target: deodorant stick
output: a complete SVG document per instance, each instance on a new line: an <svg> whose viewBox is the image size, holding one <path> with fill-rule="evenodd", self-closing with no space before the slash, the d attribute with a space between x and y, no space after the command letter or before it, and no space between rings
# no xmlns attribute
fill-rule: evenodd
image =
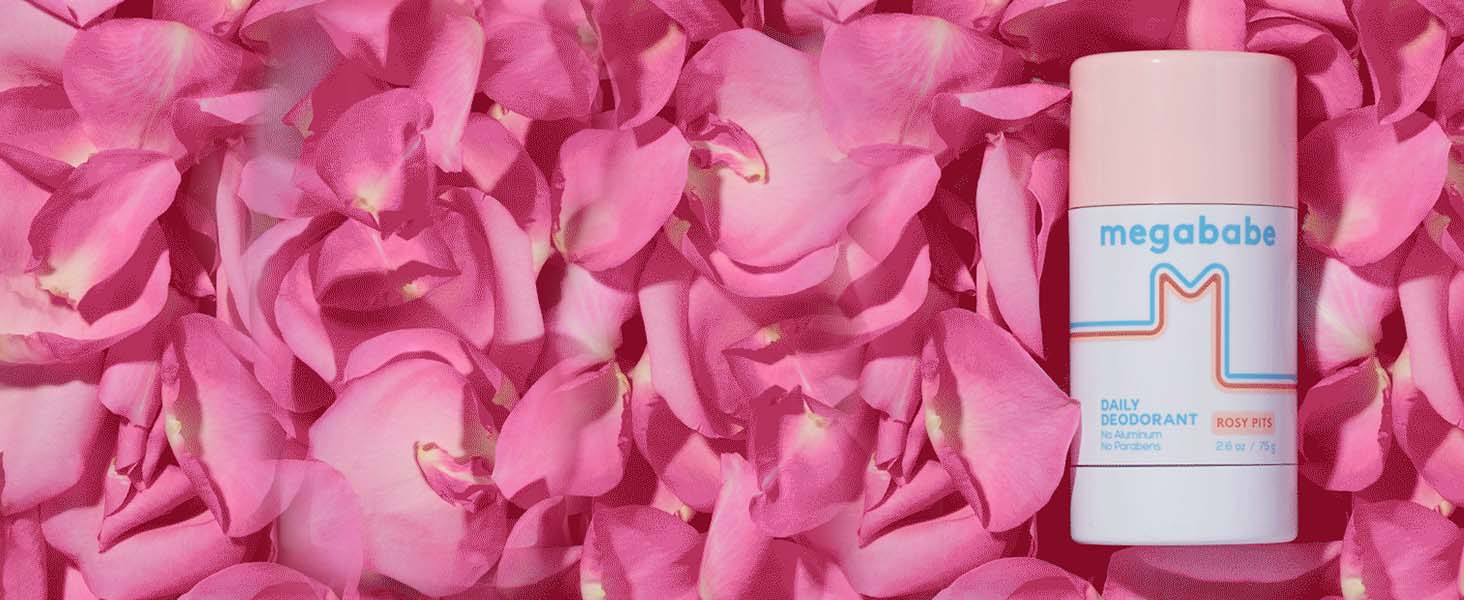
<svg viewBox="0 0 1464 600"><path fill-rule="evenodd" d="M1295 538L1297 523L1296 410L1296 75L1291 61L1273 55L1214 51L1151 51L1092 55L1076 61L1071 70L1070 287L1071 391L1082 407L1081 431L1073 462L1072 535L1076 542L1095 544L1227 544L1285 542Z"/></svg>

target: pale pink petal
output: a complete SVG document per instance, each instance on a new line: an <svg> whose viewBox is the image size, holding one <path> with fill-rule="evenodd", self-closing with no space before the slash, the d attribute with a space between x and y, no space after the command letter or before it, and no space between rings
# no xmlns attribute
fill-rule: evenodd
<svg viewBox="0 0 1464 600"><path fill-rule="evenodd" d="M1341 588L1347 596L1383 600L1399 599L1420 600L1456 598L1459 592L1461 541L1459 528L1442 515L1412 502L1402 501L1384 501L1355 506L1343 542L1341 565Z"/></svg>
<svg viewBox="0 0 1464 600"><path fill-rule="evenodd" d="M357 588L363 567L364 537L362 508L360 499L340 472L319 461L288 461L281 470L286 481L282 487L291 487L294 492L276 523L274 532L277 552L275 559L280 564L299 571L348 599Z"/></svg>
<svg viewBox="0 0 1464 600"><path fill-rule="evenodd" d="M1217 50L1238 51L1243 50L1247 29L1247 6L1245 0L1185 0L1170 39L1171 47L1196 50Z"/></svg>
<svg viewBox="0 0 1464 600"><path fill-rule="evenodd" d="M860 442L858 418L808 398L798 391L785 392L775 388L753 400L753 415L749 432L748 453L758 475L758 493L753 497L750 509L751 517L763 531L772 536L785 537L814 528L830 520L846 507L857 504L863 489L863 473L868 464L870 450Z"/></svg>
<svg viewBox="0 0 1464 600"><path fill-rule="evenodd" d="M1047 0L1013 0L1004 13L1000 27L1001 36L1023 51L1027 60L1049 67L1065 78L1067 64L1079 56L1102 52L1164 48L1180 15L1181 0L1068 0L1060 3Z"/></svg>
<svg viewBox="0 0 1464 600"><path fill-rule="evenodd" d="M1437 494L1455 504L1464 503L1464 482L1458 475L1464 467L1464 431L1442 419L1420 392L1413 381L1413 359L1410 351L1406 349L1391 367L1392 383L1390 400L1393 432L1398 445L1416 469L1419 476L1436 490Z"/></svg>
<svg viewBox="0 0 1464 600"><path fill-rule="evenodd" d="M938 18L909 15L880 14L832 29L825 40L819 63L819 89L825 121L834 140L844 149L879 143L909 144L940 152L943 144L932 120L932 104L938 94L969 92L1016 83L1022 71L1019 55L989 37Z"/></svg>
<svg viewBox="0 0 1464 600"><path fill-rule="evenodd" d="M493 457L491 422L483 421L479 395L451 365L433 359L412 357L393 362L345 385L337 399L310 429L310 456L330 465L343 476L360 500L365 569L391 577L427 594L446 595L465 590L485 575L500 555L507 526L502 502L486 506L444 500L423 476L419 455L424 444L435 444L436 449L428 458L449 456L460 462Z"/></svg>
<svg viewBox="0 0 1464 600"><path fill-rule="evenodd" d="M1027 182L1032 176L1034 152L1028 145L1018 140L999 135L984 153L975 199L980 247L1003 320L1024 347L1040 358L1044 355L1040 310L1038 304L1039 287L1038 272L1041 266L1037 261L1038 246L1033 224L1037 223L1038 206L1027 190Z"/></svg>
<svg viewBox="0 0 1464 600"><path fill-rule="evenodd" d="M575 368L589 367L615 360L617 350L622 344L622 327L637 315L636 285L646 254L641 254L619 266L606 271L592 272L576 264L563 264L563 276L555 284L540 280L541 290L557 285L557 302L547 307L544 315L546 332L545 347L540 359L543 365L573 364Z"/></svg>
<svg viewBox="0 0 1464 600"><path fill-rule="evenodd" d="M694 598L698 563L703 544L702 535L678 518L654 508L638 506L627 506L597 510L589 526L585 541L580 573L582 597L591 598L622 598L634 600Z"/></svg>
<svg viewBox="0 0 1464 600"><path fill-rule="evenodd" d="M720 0L650 0L656 6L673 19L685 30L691 41L700 42L711 38L720 33L739 27Z"/></svg>
<svg viewBox="0 0 1464 600"><path fill-rule="evenodd" d="M258 59L240 48L178 22L135 19L116 19L85 29L67 49L64 72L64 87L85 128L97 145L104 148L142 148L181 157L185 147L171 129L171 116L177 99L215 96L249 88L261 67Z"/></svg>
<svg viewBox="0 0 1464 600"><path fill-rule="evenodd" d="M597 496L611 489L621 478L629 442L624 426L628 415L624 413L629 390L628 380L612 361L597 369L577 372L567 365L553 369L540 378L524 395L510 414L497 441L498 460L494 466L493 477L506 495L522 505L530 504L545 496L571 495Z"/></svg>
<svg viewBox="0 0 1464 600"><path fill-rule="evenodd" d="M324 199L341 213L387 233L403 229L414 231L425 225L435 193L433 169L427 158L423 131L434 123L432 108L420 94L408 89L395 89L364 99L343 113L321 137L315 149L314 167L335 197Z"/></svg>
<svg viewBox="0 0 1464 600"><path fill-rule="evenodd" d="M1351 55L1334 34L1326 28L1306 20L1282 16L1254 20L1249 26L1245 48L1250 51L1277 54L1288 58L1295 64L1298 75L1298 124L1300 133L1310 131L1315 125L1363 106L1363 85Z"/></svg>
<svg viewBox="0 0 1464 600"><path fill-rule="evenodd" d="M274 598L287 598L299 600L333 600L338 597L327 587L302 573L281 565L264 562L238 564L218 572L202 580L178 600L220 600L224 598L232 598L240 600L264 600Z"/></svg>
<svg viewBox="0 0 1464 600"><path fill-rule="evenodd" d="M66 182L41 208L32 222L29 240L34 253L34 270L39 286L75 307L96 286L119 272L129 261L153 221L171 204L181 177L168 157L153 152L118 150L98 154L77 169Z"/></svg>
<svg viewBox="0 0 1464 600"><path fill-rule="evenodd" d="M480 12L480 18L485 24L485 48L480 79L480 90L510 110L535 119L554 119L586 115L591 112L599 89L598 66L583 44L584 36L595 36L577 2L573 20L554 22L539 15L522 15L493 6L497 2L489 2Z"/></svg>
<svg viewBox="0 0 1464 600"><path fill-rule="evenodd" d="M650 121L665 105L673 91L687 53L687 37L683 29L658 7L654 0L605 0L594 7L593 19L601 38L601 54L606 66L616 102L614 111L617 123L622 128L634 127Z"/></svg>
<svg viewBox="0 0 1464 600"><path fill-rule="evenodd" d="M855 591L866 596L887 597L936 592L966 571L1016 550L1019 542L1010 534L994 535L982 527L980 520L969 506L958 505L952 510L948 503L933 514L922 519L900 524L866 544L860 544L858 529L862 510L858 505L850 507L828 523L799 537L811 548L825 554L840 566Z"/></svg>
<svg viewBox="0 0 1464 600"><path fill-rule="evenodd" d="M179 319L169 351L164 354L162 370L163 415L172 452L225 532L234 537L242 537L271 523L284 508L273 485L277 480L278 459L301 454L304 448L289 448L276 404L253 375L253 364L260 359L257 347L243 335L211 317L192 315Z"/></svg>
<svg viewBox="0 0 1464 600"><path fill-rule="evenodd" d="M1443 24L1416 0L1354 0L1353 14L1358 30L1359 44L1366 60L1378 106L1376 117L1383 124L1397 122L1408 117L1427 99L1436 79L1448 45L1448 35Z"/></svg>
<svg viewBox="0 0 1464 600"><path fill-rule="evenodd" d="M1460 271L1428 237L1419 236L1403 265L1399 278L1398 291L1411 354L1413 381L1435 411L1448 423L1456 427L1464 426L1464 399L1457 373L1464 364L1464 344L1459 343L1464 333L1464 318L1459 314L1464 308L1464 271Z"/></svg>
<svg viewBox="0 0 1464 600"><path fill-rule="evenodd" d="M0 90L43 84L58 84L61 80L63 58L69 43L79 30L76 26L30 2L0 2L0 21L7 24L7 35L0 38Z"/></svg>
<svg viewBox="0 0 1464 600"><path fill-rule="evenodd" d="M1376 263L1360 267L1352 267L1334 258L1323 256L1306 246L1299 249L1301 308L1298 315L1303 354L1307 361L1321 372L1330 372L1343 365L1372 354L1383 336L1382 320L1398 308L1396 278L1403 254L1399 251Z"/></svg>
<svg viewBox="0 0 1464 600"><path fill-rule="evenodd" d="M1216 598L1306 598L1338 593L1337 567L1342 548L1339 542L1248 546L1136 547L1119 550L1110 559L1102 596L1108 600L1136 600L1168 596L1178 590L1202 590Z"/></svg>
<svg viewBox="0 0 1464 600"><path fill-rule="evenodd" d="M1026 557L1009 557L992 561L974 569L958 578L936 596L934 600L956 600L960 598L980 597L996 599L1023 600L1096 600L1100 597L1090 583L1055 565L1039 559Z"/></svg>
<svg viewBox="0 0 1464 600"><path fill-rule="evenodd" d="M1369 107L1350 112L1319 125L1300 142L1300 198L1309 209L1301 225L1305 241L1353 266L1364 265L1384 258L1411 234L1438 198L1445 174L1449 141L1435 122L1416 112L1391 124L1380 124L1377 107Z"/></svg>
<svg viewBox="0 0 1464 600"><path fill-rule="evenodd" d="M48 550L40 526L40 516L36 510L0 517L0 596L20 598L46 598L48 586L47 559Z"/></svg>
<svg viewBox="0 0 1464 600"><path fill-rule="evenodd" d="M606 270L620 265L641 249L659 231L679 201L686 182L686 164L690 149L681 133L664 120L653 117L645 124L630 130L584 130L570 137L559 150L564 186L558 200L555 245L568 259L594 271Z"/></svg>
<svg viewBox="0 0 1464 600"><path fill-rule="evenodd" d="M1387 406L1389 383L1388 375L1374 356L1358 365L1344 368L1323 379L1306 392L1299 414L1301 469L1303 474L1324 489L1340 491L1358 491L1373 483L1381 474L1392 439L1392 419Z"/></svg>
<svg viewBox="0 0 1464 600"><path fill-rule="evenodd" d="M13 514L23 512L67 490L82 477L87 454L96 444L107 413L96 400L96 385L101 372L99 358L70 365L54 364L42 369L29 366L0 366L0 444L0 469L4 476L4 486L0 490L0 514Z"/></svg>
<svg viewBox="0 0 1464 600"><path fill-rule="evenodd" d="M959 489L987 527L996 532L1016 528L1047 502L1057 485L1078 420L1077 405L1060 390L1011 336L984 317L963 309L950 309L938 315L935 342L940 368L927 370L921 390L925 400L925 423L936 452Z"/></svg>

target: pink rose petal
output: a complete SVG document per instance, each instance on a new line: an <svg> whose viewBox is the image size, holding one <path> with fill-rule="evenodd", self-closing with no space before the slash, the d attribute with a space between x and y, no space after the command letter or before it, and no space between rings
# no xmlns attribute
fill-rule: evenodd
<svg viewBox="0 0 1464 600"><path fill-rule="evenodd" d="M122 0L35 0L34 3L50 12L79 26L85 26L110 11L119 4Z"/></svg>
<svg viewBox="0 0 1464 600"><path fill-rule="evenodd" d="M212 600L226 598L233 598L241 600L265 600L271 598L288 598L304 600L334 600L338 597L327 587L302 573L277 564L260 562L238 564L217 572L201 581L186 593L180 596L180 600Z"/></svg>
<svg viewBox="0 0 1464 600"><path fill-rule="evenodd" d="M1158 49L1166 46L1180 13L1181 0L1068 0L1061 2L1046 0L1013 0L1006 10L999 29L1002 37L1023 51L1028 61L1059 67L1056 71L1065 75L1067 64L1079 56L1093 53L1127 50Z"/></svg>
<svg viewBox="0 0 1464 600"><path fill-rule="evenodd" d="M1456 372L1464 362L1464 345L1459 342L1464 333L1464 326L1459 313L1464 304L1464 275L1430 239L1420 236L1415 243L1400 272L1398 291L1412 359L1413 381L1437 413L1447 422L1456 427L1464 425L1464 396Z"/></svg>
<svg viewBox="0 0 1464 600"><path fill-rule="evenodd" d="M1120 550L1110 558L1103 597L1112 600L1134 600L1167 596L1178 590L1202 590L1216 598L1285 598L1316 597L1338 593L1337 566L1342 544L1332 542L1251 546L1195 547L1136 547Z"/></svg>
<svg viewBox="0 0 1464 600"><path fill-rule="evenodd" d="M1264 52L1285 56L1296 64L1298 75L1298 125L1301 134L1309 131L1317 124L1361 107L1363 100L1363 86L1357 70L1348 51L1332 32L1324 27L1306 20L1282 16L1254 20L1248 28L1245 49L1254 52Z"/></svg>
<svg viewBox="0 0 1464 600"><path fill-rule="evenodd" d="M79 363L50 365L45 370L28 366L0 366L0 444L0 469L4 476L4 486L0 490L0 515L21 513L71 488L83 476L88 451L96 444L107 413L96 400L96 385L101 372L98 358Z"/></svg>
<svg viewBox="0 0 1464 600"><path fill-rule="evenodd" d="M630 374L632 390L630 400L632 431L637 448L654 469L659 479L687 505L700 512L711 512L716 498L722 486L720 455L739 450L743 445L728 441L710 439L692 430L680 421L664 399L656 394L651 378L648 360L643 360Z"/></svg>
<svg viewBox="0 0 1464 600"><path fill-rule="evenodd" d="M1247 6L1245 0L1185 0L1171 36L1170 43L1172 47L1196 50L1215 50L1238 51L1243 50L1247 29Z"/></svg>
<svg viewBox="0 0 1464 600"><path fill-rule="evenodd" d="M908 144L940 152L942 144L931 117L932 102L938 94L970 92L1015 83L1020 74L1020 61L1015 52L988 37L935 17L892 15L873 15L833 29L827 35L819 61L819 91L827 128L838 145L846 150L877 143Z"/></svg>
<svg viewBox="0 0 1464 600"><path fill-rule="evenodd" d="M570 137L559 150L564 186L558 200L555 245L568 259L594 271L606 270L620 265L641 249L661 228L679 201L686 182L686 162L691 150L680 132L664 120L652 116L648 122L633 129L616 131L584 130Z"/></svg>
<svg viewBox="0 0 1464 600"><path fill-rule="evenodd" d="M617 124L623 128L635 127L651 120L665 105L673 91L687 53L687 37L682 28L658 7L658 3L652 0L606 0L595 7L592 17L601 36L601 52L616 100L615 113Z"/></svg>
<svg viewBox="0 0 1464 600"><path fill-rule="evenodd" d="M860 444L859 425L855 417L808 398L797 390L786 392L775 388L753 400L753 416L749 433L748 454L758 476L758 493L751 499L750 516L764 532L771 536L786 537L821 525L858 500L863 488L863 473L868 461L869 449Z"/></svg>
<svg viewBox="0 0 1464 600"><path fill-rule="evenodd" d="M961 576L936 596L934 600L951 600L976 596L1014 600L1032 599L1098 600L1099 596L1091 584L1055 565L1039 559L1024 557L1008 557L989 562Z"/></svg>
<svg viewBox="0 0 1464 600"><path fill-rule="evenodd" d="M499 458L494 467L493 477L506 495L522 505L532 504L545 496L573 495L597 496L611 489L622 478L625 456L629 443L624 426L628 416L624 413L629 390L628 380L614 362L580 373L566 365L551 370L526 392L510 414L497 443Z"/></svg>
<svg viewBox="0 0 1464 600"><path fill-rule="evenodd" d="M673 516L657 509L640 506L627 506L596 511L586 536L580 575L582 596L593 598L624 598L632 600L695 597L697 565L703 546L702 535L690 526Z"/></svg>
<svg viewBox="0 0 1464 600"><path fill-rule="evenodd" d="M1355 507L1343 541L1341 564L1341 587L1346 595L1382 599L1437 599L1458 597L1461 547L1460 529L1442 515L1411 502L1401 501L1384 501Z"/></svg>
<svg viewBox="0 0 1464 600"><path fill-rule="evenodd" d="M555 119L590 114L598 92L598 66L585 47L586 36L595 36L581 5L567 3L556 9L540 12L532 5L556 3L539 1L505 2L495 0L485 3L479 17L485 24L485 48L480 79L480 90L509 109L535 119Z"/></svg>
<svg viewBox="0 0 1464 600"><path fill-rule="evenodd" d="M1419 476L1436 490L1437 494L1455 504L1464 503L1464 483L1457 475L1464 467L1464 431L1442 419L1420 392L1413 381L1413 358L1407 348L1391 367L1392 385L1390 396L1393 432L1398 445L1417 470Z"/></svg>
<svg viewBox="0 0 1464 600"><path fill-rule="evenodd" d="M1032 516L1049 498L1057 486L1078 420L1077 405L1056 386L1010 335L979 315L963 309L950 309L938 315L935 342L940 364L938 371L926 370L923 388L926 426L937 454L959 489L988 528L997 532L1013 529Z"/></svg>
<svg viewBox="0 0 1464 600"><path fill-rule="evenodd" d="M1398 301L1395 281L1403 253L1399 251L1376 263L1360 267L1352 267L1334 258L1323 256L1307 247L1299 248L1302 293L1299 323L1303 353L1308 362L1324 373L1333 371L1343 365L1372 354L1383 337L1382 321L1385 317L1397 310Z"/></svg>
<svg viewBox="0 0 1464 600"><path fill-rule="evenodd" d="M1373 483L1382 472L1387 453L1392 443L1392 419L1388 407L1389 377L1374 356L1358 365L1343 368L1315 384L1305 395L1299 414L1301 469L1304 475L1325 489L1344 491L1358 491Z"/></svg>
<svg viewBox="0 0 1464 600"><path fill-rule="evenodd" d="M1359 266L1380 260L1400 245L1410 235L1438 198L1446 167L1448 141L1437 124L1421 114L1408 115L1391 124L1381 124L1376 106L1350 112L1317 126L1299 143L1301 165L1300 198L1309 209L1301 225L1305 241L1350 265Z"/></svg>
<svg viewBox="0 0 1464 600"><path fill-rule="evenodd" d="M41 598L46 596L48 586L47 559L47 547L41 531L39 515L35 510L7 516L0 516L0 593L6 597L27 598Z"/></svg>
<svg viewBox="0 0 1464 600"><path fill-rule="evenodd" d="M322 199L343 214L388 234L403 228L413 232L425 225L435 191L433 171L427 159L423 130L431 126L434 118L432 108L420 94L406 89L397 89L366 98L345 111L321 137L315 149L315 169L334 197Z"/></svg>
<svg viewBox="0 0 1464 600"><path fill-rule="evenodd" d="M0 91L17 87L60 83L65 51L78 30L76 26L30 2L7 2L0 5L0 21L8 24L7 35L0 38Z"/></svg>
<svg viewBox="0 0 1464 600"><path fill-rule="evenodd" d="M733 20L726 7L718 0L650 0L679 24L686 32L691 41L698 42L707 40L722 32L733 30L739 26Z"/></svg>
<svg viewBox="0 0 1464 600"><path fill-rule="evenodd" d="M1367 61L1373 89L1378 101L1377 119L1384 124L1395 123L1409 116L1426 100L1437 76L1448 45L1448 35L1443 24L1416 0L1354 0L1352 4L1362 53Z"/></svg>

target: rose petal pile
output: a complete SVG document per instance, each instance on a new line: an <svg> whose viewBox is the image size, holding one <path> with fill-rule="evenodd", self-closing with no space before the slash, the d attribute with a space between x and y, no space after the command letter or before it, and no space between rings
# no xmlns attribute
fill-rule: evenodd
<svg viewBox="0 0 1464 600"><path fill-rule="evenodd" d="M74 599L757 598L1010 598L1311 597L1430 599L1459 597L1464 493L1464 9L1454 0L583 0L10 0L0 5L0 598ZM1064 390L1067 65L1085 53L1164 48L1252 50L1291 58L1300 73L1303 400L1300 415L1305 518L1299 543L1253 548L1147 548L1079 552L1068 540L1060 485L1079 413Z"/></svg>

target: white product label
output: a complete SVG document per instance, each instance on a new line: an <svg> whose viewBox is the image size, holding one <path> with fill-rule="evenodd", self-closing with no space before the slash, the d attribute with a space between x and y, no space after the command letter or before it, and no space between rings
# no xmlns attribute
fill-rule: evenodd
<svg viewBox="0 0 1464 600"><path fill-rule="evenodd" d="M1233 465L1294 464L1296 455L1296 209L1269 206L1180 204L1085 207L1069 211L1071 287L1070 317L1072 393L1083 409L1076 466L1144 465Z"/></svg>

